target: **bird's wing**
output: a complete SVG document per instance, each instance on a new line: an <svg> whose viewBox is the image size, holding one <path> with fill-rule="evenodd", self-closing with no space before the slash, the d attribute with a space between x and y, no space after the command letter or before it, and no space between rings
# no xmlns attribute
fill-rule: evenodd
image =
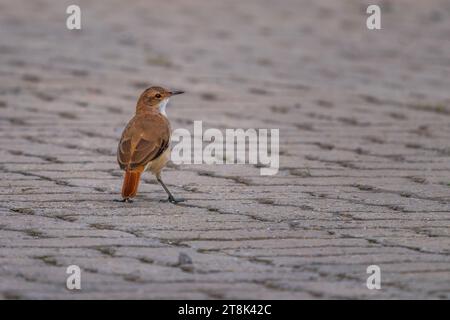
<svg viewBox="0 0 450 320"><path fill-rule="evenodd" d="M121 168L125 170L129 169L133 170L139 168L143 168L151 161L157 158L169 147L170 137L170 126L168 120L163 116L158 113L151 114L137 115L128 124L123 133L118 147L117 156L118 162Z"/></svg>

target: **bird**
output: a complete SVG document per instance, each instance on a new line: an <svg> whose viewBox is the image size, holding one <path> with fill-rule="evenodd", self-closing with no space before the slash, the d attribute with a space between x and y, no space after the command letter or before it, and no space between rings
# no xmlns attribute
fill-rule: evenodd
<svg viewBox="0 0 450 320"><path fill-rule="evenodd" d="M168 195L167 201L174 204L184 201L182 198L175 198L164 183L161 177L161 171L166 165L170 158L170 149L171 127L166 112L166 107L171 97L184 93L183 91L175 90L170 90L157 86L153 86L148 88L142 93L137 101L135 115L128 123L124 129L119 142L117 152L117 160L120 167L124 172L124 178L121 192L122 198L121 202L131 202L137 193L141 175L145 171L149 171L154 174L157 180Z"/></svg>

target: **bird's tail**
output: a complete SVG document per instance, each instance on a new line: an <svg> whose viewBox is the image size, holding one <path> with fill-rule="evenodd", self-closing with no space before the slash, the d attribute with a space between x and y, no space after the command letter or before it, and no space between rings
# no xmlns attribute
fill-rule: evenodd
<svg viewBox="0 0 450 320"><path fill-rule="evenodd" d="M124 199L131 198L135 196L137 192L140 179L141 172L136 170L128 170L125 172L124 179L122 189L122 196Z"/></svg>

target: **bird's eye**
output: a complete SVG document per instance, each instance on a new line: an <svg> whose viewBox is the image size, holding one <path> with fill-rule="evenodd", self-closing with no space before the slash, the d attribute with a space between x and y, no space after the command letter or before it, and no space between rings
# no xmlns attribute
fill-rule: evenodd
<svg viewBox="0 0 450 320"><path fill-rule="evenodd" d="M160 95L159 93L154 96L159 99L160 97L161 99L161 93Z"/></svg>

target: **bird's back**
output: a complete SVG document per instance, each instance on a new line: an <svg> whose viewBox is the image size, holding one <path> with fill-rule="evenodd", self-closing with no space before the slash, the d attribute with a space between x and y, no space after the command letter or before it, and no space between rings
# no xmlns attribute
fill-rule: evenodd
<svg viewBox="0 0 450 320"><path fill-rule="evenodd" d="M160 156L169 148L170 136L171 131L169 122L166 117L158 112L143 112L135 115L129 122L124 130L118 146L117 159L122 170L143 170L148 163L156 159Z"/></svg>

